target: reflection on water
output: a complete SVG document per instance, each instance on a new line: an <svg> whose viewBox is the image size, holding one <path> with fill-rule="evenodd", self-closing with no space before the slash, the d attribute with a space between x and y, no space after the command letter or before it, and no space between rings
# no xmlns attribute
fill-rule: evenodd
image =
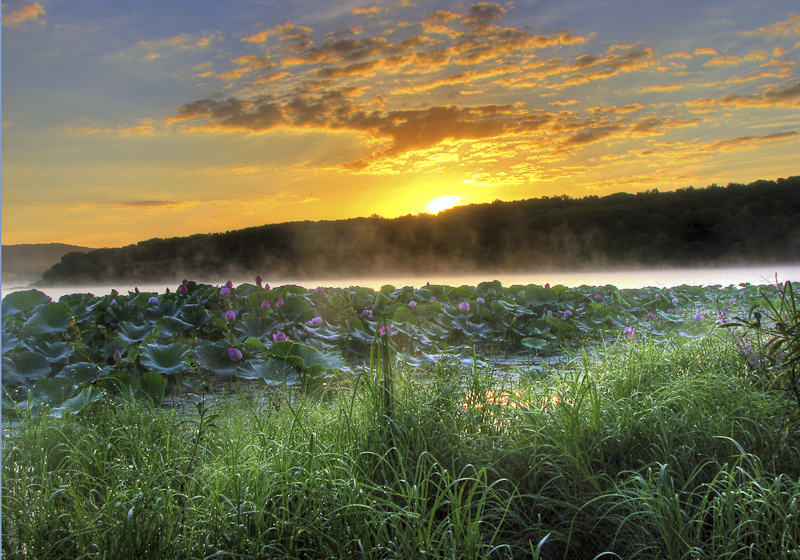
<svg viewBox="0 0 800 560"><path fill-rule="evenodd" d="M777 275L778 281L800 281L800 264L734 268L636 270L628 271L565 272L518 274L484 274L453 276L441 275L374 278L316 279L269 278L264 274L264 281L274 286L297 284L311 289L319 286L339 288L357 286L379 289L384 285L421 287L427 283L451 286L469 285L474 286L486 281L499 280L503 286L538 284L563 285L568 287L613 285L622 289L649 287L667 288L686 284L698 286L718 285L725 286L746 283L757 285L774 283ZM172 285L156 284L90 286L80 287L55 287L37 288L56 300L63 295L73 293L91 293L95 295L105 295L115 289L120 293L126 293L138 287L139 291L163 293L168 289L175 291L177 284ZM254 278L232 278L235 285L246 282L254 283ZM25 288L3 286L2 295ZM202 280L193 279L201 284Z"/></svg>

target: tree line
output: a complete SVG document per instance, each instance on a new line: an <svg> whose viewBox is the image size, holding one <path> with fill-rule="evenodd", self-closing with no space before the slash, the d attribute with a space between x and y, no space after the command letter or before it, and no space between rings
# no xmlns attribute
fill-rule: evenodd
<svg viewBox="0 0 800 560"><path fill-rule="evenodd" d="M220 233L148 240L121 248L97 249L87 253L69 253L43 275L43 284L83 284L109 282L155 282L186 277L212 281L249 274L272 278L366 277L442 273L573 271L607 268L711 266L797 262L800 258L800 176L776 180L700 188L689 187L669 192L650 191L573 199L567 196L460 206L435 215L411 215L390 219L376 217L331 221L279 223Z"/></svg>

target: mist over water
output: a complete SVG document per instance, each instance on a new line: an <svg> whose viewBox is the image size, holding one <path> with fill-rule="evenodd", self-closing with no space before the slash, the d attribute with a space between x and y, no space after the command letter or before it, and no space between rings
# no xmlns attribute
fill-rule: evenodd
<svg viewBox="0 0 800 560"><path fill-rule="evenodd" d="M694 269L616 270L585 272L540 272L524 274L488 273L461 275L446 275L374 277L329 279L325 278L300 279L286 278L271 278L262 273L264 283L273 287L294 284L311 289L321 286L342 288L360 286L377 290L386 284L398 287L411 286L417 288L428 284L454 286L468 285L475 286L483 282L498 280L505 287L516 285L563 285L568 287L613 285L621 289L649 287L668 288L685 284L697 286L750 284L759 285L789 281L800 282L800 264L790 265L767 265L751 267ZM129 284L121 283L101 286L49 287L35 287L57 301L61 296L74 293L90 293L97 296L109 294L113 289L122 294L135 291L163 293L168 289L174 293L179 283ZM233 284L254 283L254 277L232 277ZM28 288L2 286L2 295ZM221 284L199 278L189 278L198 283Z"/></svg>

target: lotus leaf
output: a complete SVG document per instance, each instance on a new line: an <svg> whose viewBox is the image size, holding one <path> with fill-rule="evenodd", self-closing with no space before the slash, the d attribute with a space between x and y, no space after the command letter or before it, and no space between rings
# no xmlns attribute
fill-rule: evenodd
<svg viewBox="0 0 800 560"><path fill-rule="evenodd" d="M34 309L44 304L52 301L52 299L41 291L33 289L9 293L2 301L2 316L29 311Z"/></svg>
<svg viewBox="0 0 800 560"><path fill-rule="evenodd" d="M63 332L70 327L73 318L71 309L68 304L61 302L51 302L40 306L32 316L27 320L23 326L23 332L30 336L41 336L46 334Z"/></svg>
<svg viewBox="0 0 800 560"><path fill-rule="evenodd" d="M149 370L160 374L169 376L182 373L187 370L189 366L186 360L189 350L188 344L184 341L177 341L169 344L148 344L140 348L139 358L143 366Z"/></svg>

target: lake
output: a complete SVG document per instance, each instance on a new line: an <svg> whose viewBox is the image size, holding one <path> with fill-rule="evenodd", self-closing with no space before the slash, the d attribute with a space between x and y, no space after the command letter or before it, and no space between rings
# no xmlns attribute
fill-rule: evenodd
<svg viewBox="0 0 800 560"><path fill-rule="evenodd" d="M706 286L713 285L729 286L744 283L758 285L774 283L776 279L780 282L788 281L800 282L800 264L787 265L772 265L732 268L631 270L617 270L586 272L539 272L527 274L483 274L451 276L444 275L418 276L400 276L380 278L309 279L271 278L264 274L264 282L275 286L295 284L309 288L361 286L376 289L388 284L398 287L408 286L421 287L427 283L452 286L470 285L475 286L482 282L497 280L504 286L537 284L564 285L572 288L583 285L598 286L610 284L622 289L649 287L667 288L682 285ZM122 294L137 288L141 291L164 293L168 287L173 292L178 284L154 284L120 284L100 286L60 287L37 288L56 300L63 295L74 293L109 294L113 288ZM254 283L254 278L230 278L236 286L245 282ZM2 297L11 292L28 288L2 286Z"/></svg>

